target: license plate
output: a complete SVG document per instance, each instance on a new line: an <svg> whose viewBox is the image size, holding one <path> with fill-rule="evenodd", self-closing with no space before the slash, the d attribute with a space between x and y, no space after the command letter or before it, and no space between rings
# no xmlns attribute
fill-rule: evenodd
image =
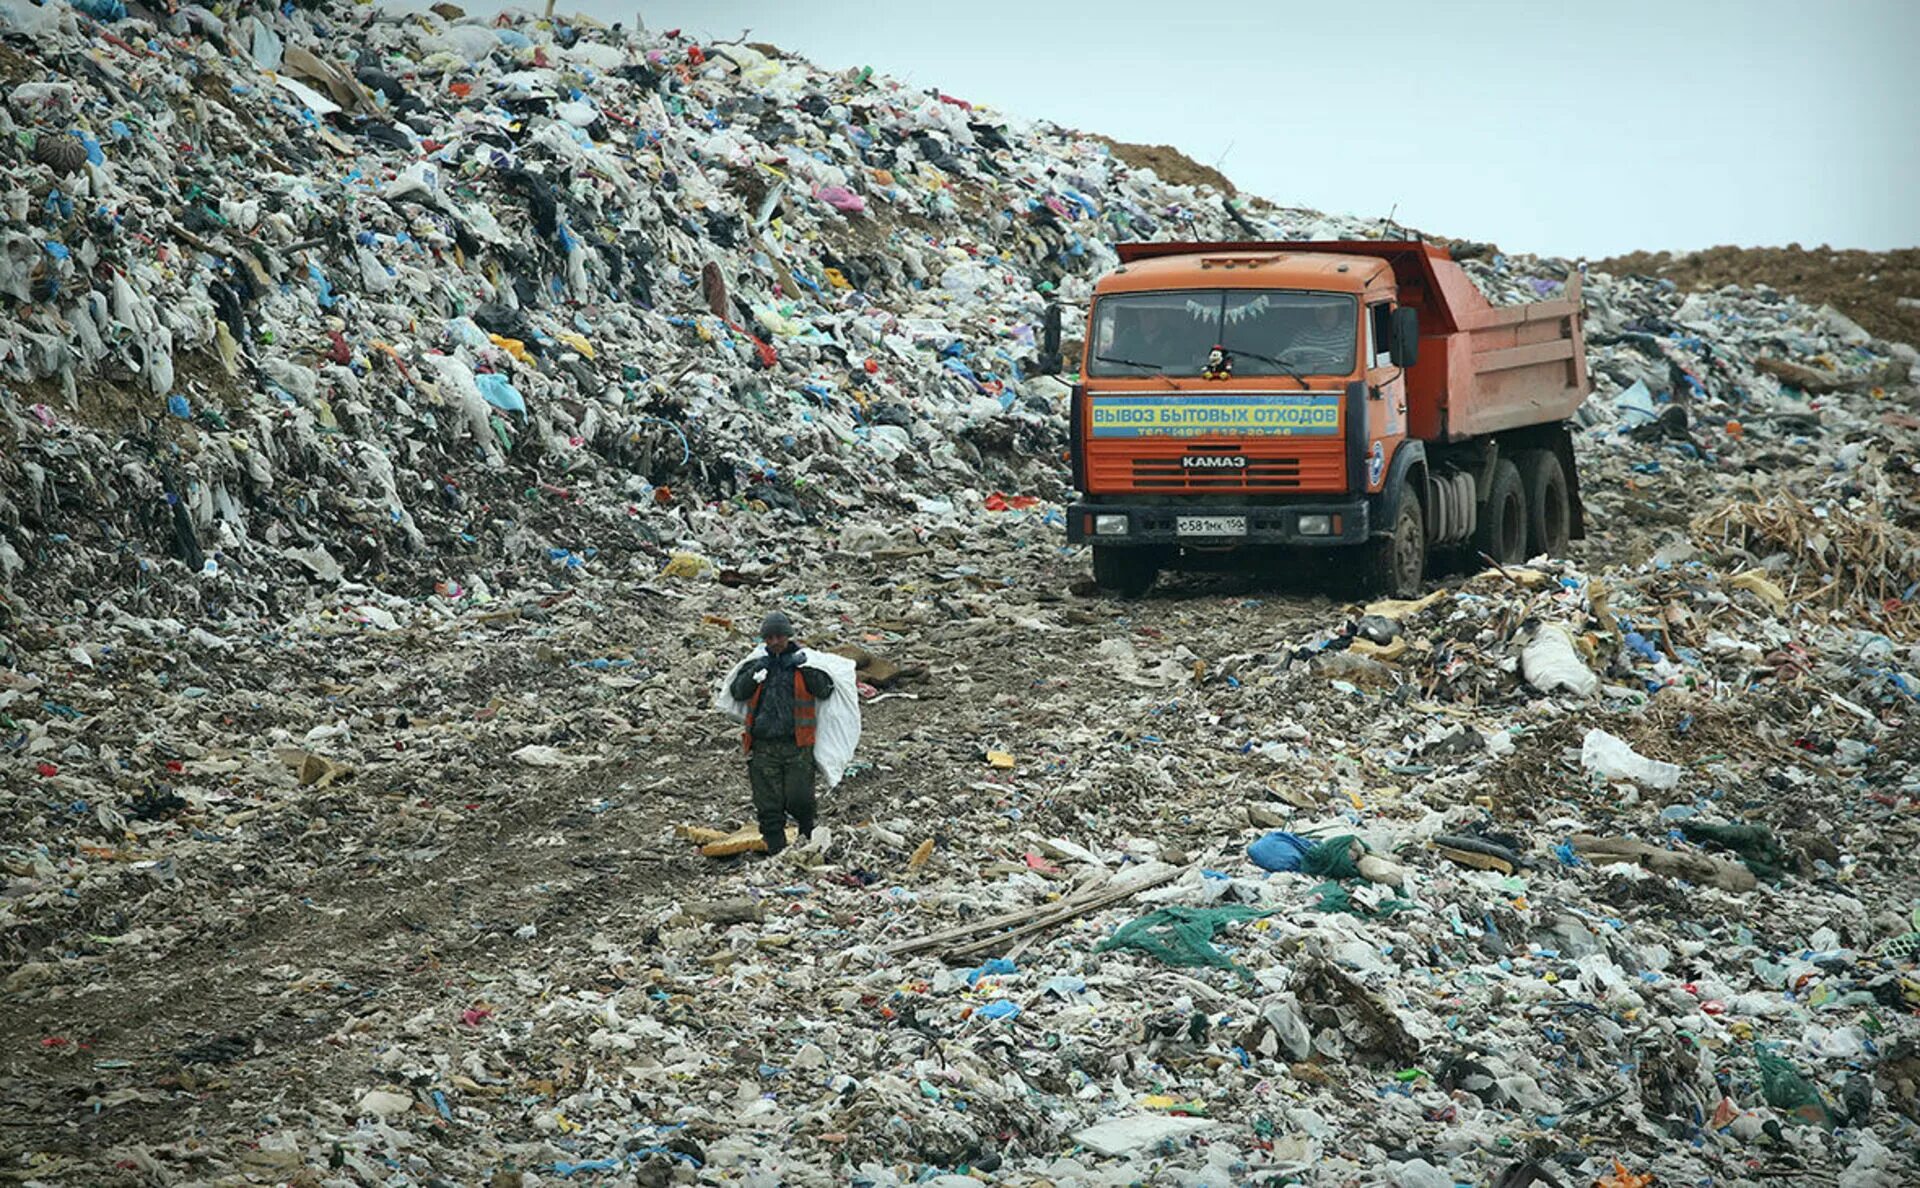
<svg viewBox="0 0 1920 1188"><path fill-rule="evenodd" d="M1244 536L1247 532L1247 521L1245 516L1178 516L1176 520L1176 535L1181 536L1211 537L1230 536Z"/></svg>

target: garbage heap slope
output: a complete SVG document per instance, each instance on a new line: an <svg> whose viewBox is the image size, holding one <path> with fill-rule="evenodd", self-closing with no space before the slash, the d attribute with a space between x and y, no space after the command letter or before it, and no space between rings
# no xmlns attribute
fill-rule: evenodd
<svg viewBox="0 0 1920 1188"><path fill-rule="evenodd" d="M1920 422L1911 406L1914 354L1833 310L1760 285L1688 293L1660 275L1587 270L1591 396L1576 424L1590 535L1575 557L1441 577L1420 601L1366 605L1196 576L1140 603L1097 598L1060 542L1064 385L1035 373L1044 303L1080 309L1121 239L1345 238L1406 232L1163 179L1082 136L886 78L658 32L342 4L179 8L0 1L0 873L0 1171L30 1183L1061 1183L1910 1183L1920 1084L1920 927L1909 863L1919 839ZM736 740L710 694L771 604L859 663L867 733L816 840L771 863L709 861L694 844L749 817ZM1496 302L1555 295L1580 266L1452 245Z"/></svg>
<svg viewBox="0 0 1920 1188"><path fill-rule="evenodd" d="M511 15L490 21L332 4L214 14L196 6L160 22L58 6L7 8L13 39L3 124L9 224L0 284L7 451L0 580L25 593L115 590L127 608L258 613L276 589L375 576L395 590L528 562L591 534L615 565L699 530L700 507L729 499L809 519L912 510L914 496L1006 481L1058 492L1059 408L1027 389L1043 302L1082 300L1120 238L1229 233L1225 199L1130 170L1094 141L862 72L836 75L760 51Z"/></svg>

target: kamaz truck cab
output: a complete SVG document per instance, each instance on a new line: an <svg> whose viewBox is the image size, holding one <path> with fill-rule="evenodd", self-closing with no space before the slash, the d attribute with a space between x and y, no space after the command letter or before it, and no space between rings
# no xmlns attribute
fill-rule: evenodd
<svg viewBox="0 0 1920 1188"><path fill-rule="evenodd" d="M1096 581L1127 595L1143 592L1163 567L1252 567L1263 554L1326 559L1343 572L1357 567L1373 589L1405 596L1418 591L1434 548L1470 549L1503 563L1558 550L1583 530L1569 435L1563 423L1587 393L1577 276L1559 301L1493 308L1442 248L1418 242L1358 241L1333 243L1124 244L1120 266L1096 285L1069 422L1074 484L1083 497L1068 509L1069 541L1091 544Z"/></svg>

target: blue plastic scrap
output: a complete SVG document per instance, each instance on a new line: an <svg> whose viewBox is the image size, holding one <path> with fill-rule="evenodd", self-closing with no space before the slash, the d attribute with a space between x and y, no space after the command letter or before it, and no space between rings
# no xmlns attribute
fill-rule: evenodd
<svg viewBox="0 0 1920 1188"><path fill-rule="evenodd" d="M1272 831L1248 846L1248 858L1265 870L1279 872L1298 871L1306 853L1314 849L1315 843L1310 839L1285 831Z"/></svg>
<svg viewBox="0 0 1920 1188"><path fill-rule="evenodd" d="M690 1154L658 1145L648 1145L631 1150L621 1157L581 1161L556 1161L553 1167L554 1174L564 1178L585 1172L599 1172L618 1171L624 1165L645 1160L657 1155L667 1157L699 1170L703 1165L700 1159Z"/></svg>
<svg viewBox="0 0 1920 1188"><path fill-rule="evenodd" d="M1043 993L1066 999L1086 992L1087 984L1083 978L1072 975L1058 975L1048 981L1042 988Z"/></svg>
<svg viewBox="0 0 1920 1188"><path fill-rule="evenodd" d="M615 1171L621 1166L621 1160L610 1158L578 1162L566 1161L557 1161L553 1166L553 1173L562 1177L568 1177L584 1172Z"/></svg>
<svg viewBox="0 0 1920 1188"><path fill-rule="evenodd" d="M474 377L481 396L491 405L500 410L524 415L527 410L523 397L506 377L497 373L479 373Z"/></svg>
<svg viewBox="0 0 1920 1188"><path fill-rule="evenodd" d="M308 275L315 285L318 302L322 308L331 309L337 300L332 291L330 283L317 262L309 261L308 266Z"/></svg>
<svg viewBox="0 0 1920 1188"><path fill-rule="evenodd" d="M1016 963L1008 958L993 958L972 970L968 973L966 981L969 986L976 985L983 976L1009 975L1017 972Z"/></svg>

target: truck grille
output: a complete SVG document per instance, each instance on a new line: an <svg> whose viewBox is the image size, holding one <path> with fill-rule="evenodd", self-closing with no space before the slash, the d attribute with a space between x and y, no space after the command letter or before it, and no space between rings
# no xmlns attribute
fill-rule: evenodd
<svg viewBox="0 0 1920 1188"><path fill-rule="evenodd" d="M1343 452L1337 439L1320 443L1250 443L1234 446L1210 443L1150 442L1132 441L1112 446L1100 442L1088 452L1087 467L1090 493L1199 494L1225 492L1333 492L1346 490ZM1212 470L1183 466L1182 457L1207 454L1245 456L1244 470Z"/></svg>
<svg viewBox="0 0 1920 1188"><path fill-rule="evenodd" d="M1180 459L1133 459L1131 466L1132 485L1138 490L1243 490L1249 488L1296 488L1301 485L1302 465L1300 458L1249 458L1244 471L1216 472L1195 471L1184 468Z"/></svg>

